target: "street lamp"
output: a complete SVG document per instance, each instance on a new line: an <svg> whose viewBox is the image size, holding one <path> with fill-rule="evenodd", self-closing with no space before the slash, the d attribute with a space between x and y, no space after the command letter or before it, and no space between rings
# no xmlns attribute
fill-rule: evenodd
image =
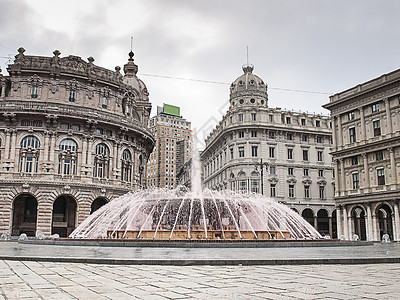
<svg viewBox="0 0 400 300"><path fill-rule="evenodd" d="M255 165L255 169L257 172L259 166L261 170L261 194L263 194L263 178L264 166L267 172L268 168L268 164L267 162L263 162L263 160L261 159L259 160L261 161L254 164Z"/></svg>

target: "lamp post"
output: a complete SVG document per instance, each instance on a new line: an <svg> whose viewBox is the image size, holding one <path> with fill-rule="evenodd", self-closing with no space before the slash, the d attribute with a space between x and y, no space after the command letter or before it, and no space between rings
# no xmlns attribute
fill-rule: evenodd
<svg viewBox="0 0 400 300"><path fill-rule="evenodd" d="M263 162L263 160L261 159L259 160L261 161L254 164L255 165L255 169L257 172L258 168L259 167L260 167L261 173L261 194L263 194L263 178L264 166L267 172L268 168L268 164L267 162Z"/></svg>

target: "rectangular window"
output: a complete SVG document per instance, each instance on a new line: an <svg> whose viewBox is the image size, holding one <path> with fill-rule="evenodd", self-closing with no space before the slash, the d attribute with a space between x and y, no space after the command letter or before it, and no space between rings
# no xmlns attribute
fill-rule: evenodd
<svg viewBox="0 0 400 300"><path fill-rule="evenodd" d="M317 160L320 162L324 161L323 160L323 151L317 151Z"/></svg>
<svg viewBox="0 0 400 300"><path fill-rule="evenodd" d="M239 156L240 158L244 157L244 147L240 147L238 148L239 152Z"/></svg>
<svg viewBox="0 0 400 300"><path fill-rule="evenodd" d="M320 177L324 177L324 170L323 169L319 169L318 172L318 176Z"/></svg>
<svg viewBox="0 0 400 300"><path fill-rule="evenodd" d="M385 178L384 169L377 169L377 173L378 185L385 185Z"/></svg>
<svg viewBox="0 0 400 300"><path fill-rule="evenodd" d="M308 185L304 185L304 197L306 198L310 198L310 186Z"/></svg>
<svg viewBox="0 0 400 300"><path fill-rule="evenodd" d="M239 190L242 191L247 191L247 181L245 180L240 180L239 183Z"/></svg>
<svg viewBox="0 0 400 300"><path fill-rule="evenodd" d="M316 120L316 127L320 127L321 125L321 124L320 120Z"/></svg>
<svg viewBox="0 0 400 300"><path fill-rule="evenodd" d="M294 168L293 167L289 167L288 170L288 175L292 175L293 177L294 173Z"/></svg>
<svg viewBox="0 0 400 300"><path fill-rule="evenodd" d="M349 112L348 115L348 120L350 121L355 119L355 112L353 111L351 112Z"/></svg>
<svg viewBox="0 0 400 300"><path fill-rule="evenodd" d="M383 152L381 149L380 151L376 151L375 156L376 154L376 159L377 161L382 160L383 160Z"/></svg>
<svg viewBox="0 0 400 300"><path fill-rule="evenodd" d="M275 158L275 148L273 147L269 147L269 157L271 158Z"/></svg>
<svg viewBox="0 0 400 300"><path fill-rule="evenodd" d="M259 181L257 180L251 180L251 192L254 193L259 193Z"/></svg>
<svg viewBox="0 0 400 300"><path fill-rule="evenodd" d="M353 173L352 176L353 185L353 189L359 189L359 173Z"/></svg>
<svg viewBox="0 0 400 300"><path fill-rule="evenodd" d="M239 138L244 138L244 131L239 131Z"/></svg>
<svg viewBox="0 0 400 300"><path fill-rule="evenodd" d="M276 167L274 166L270 166L270 175L276 175Z"/></svg>
<svg viewBox="0 0 400 300"><path fill-rule="evenodd" d="M252 146L252 157L257 157L258 155L258 147L256 146Z"/></svg>
<svg viewBox="0 0 400 300"><path fill-rule="evenodd" d="M271 139L275 139L275 132L273 131L269 131L269 138Z"/></svg>
<svg viewBox="0 0 400 300"><path fill-rule="evenodd" d="M234 157L233 152L233 148L231 148L230 151L230 158L233 159Z"/></svg>
<svg viewBox="0 0 400 300"><path fill-rule="evenodd" d="M303 150L303 161L308 161L308 150Z"/></svg>
<svg viewBox="0 0 400 300"><path fill-rule="evenodd" d="M304 134L303 136L302 134L302 141L307 142L308 140L308 136Z"/></svg>
<svg viewBox="0 0 400 300"><path fill-rule="evenodd" d="M275 197L276 195L276 184L271 184L270 187L270 195L271 197Z"/></svg>
<svg viewBox="0 0 400 300"><path fill-rule="evenodd" d="M319 186L319 198L321 199L325 199L325 190L324 186Z"/></svg>
<svg viewBox="0 0 400 300"><path fill-rule="evenodd" d="M310 169L306 168L304 169L303 170L303 175L305 176L309 176L309 170Z"/></svg>
<svg viewBox="0 0 400 300"><path fill-rule="evenodd" d="M380 120L375 120L377 121L373 121L374 136L379 136L381 135Z"/></svg>
<svg viewBox="0 0 400 300"><path fill-rule="evenodd" d="M293 149L287 149L287 158L289 159L293 159Z"/></svg>
<svg viewBox="0 0 400 300"><path fill-rule="evenodd" d="M71 124L71 129L74 131L80 131L80 125L73 124L72 126ZM110 137L112 135L112 131L110 131Z"/></svg>
<svg viewBox="0 0 400 300"><path fill-rule="evenodd" d="M38 87L36 86L32 86L31 98L37 98L38 96Z"/></svg>
<svg viewBox="0 0 400 300"><path fill-rule="evenodd" d="M323 143L323 137L321 136L317 136L317 143Z"/></svg>
<svg viewBox="0 0 400 300"><path fill-rule="evenodd" d="M358 165L358 156L354 156L352 157L351 158L351 165Z"/></svg>
<svg viewBox="0 0 400 300"><path fill-rule="evenodd" d="M251 121L256 121L256 113L251 113Z"/></svg>
<svg viewBox="0 0 400 300"><path fill-rule="evenodd" d="M60 129L67 130L69 129L69 124L63 123L60 124Z"/></svg>
<svg viewBox="0 0 400 300"><path fill-rule="evenodd" d="M291 185L290 183L289 188L289 198L293 198L294 196L294 185Z"/></svg>
<svg viewBox="0 0 400 300"><path fill-rule="evenodd" d="M287 140L288 140L292 141L293 139L293 134L292 133L288 133L287 136Z"/></svg>
<svg viewBox="0 0 400 300"><path fill-rule="evenodd" d="M372 104L372 112L378 112L379 110L379 103L374 103L376 104Z"/></svg>
<svg viewBox="0 0 400 300"><path fill-rule="evenodd" d="M353 128L349 128L349 135L350 143L355 143L356 141L356 131L355 127L351 127Z"/></svg>
<svg viewBox="0 0 400 300"><path fill-rule="evenodd" d="M269 115L269 122L273 123L273 115Z"/></svg>
<svg viewBox="0 0 400 300"><path fill-rule="evenodd" d="M243 118L244 120L243 115L244 114L239 114L238 116L238 120L239 122L243 122Z"/></svg>
<svg viewBox="0 0 400 300"><path fill-rule="evenodd" d="M291 118L290 117L286 117L286 122L287 124L291 124Z"/></svg>
<svg viewBox="0 0 400 300"><path fill-rule="evenodd" d="M253 130L251 132L251 137L257 137L257 131Z"/></svg>
<svg viewBox="0 0 400 300"><path fill-rule="evenodd" d="M70 90L69 93L69 102L75 102L75 100L76 92L74 90Z"/></svg>
<svg viewBox="0 0 400 300"><path fill-rule="evenodd" d="M102 108L107 108L107 103L108 105L107 98L108 97L103 96L102 99Z"/></svg>
<svg viewBox="0 0 400 300"><path fill-rule="evenodd" d="M302 126L306 126L306 119L301 119L301 124Z"/></svg>

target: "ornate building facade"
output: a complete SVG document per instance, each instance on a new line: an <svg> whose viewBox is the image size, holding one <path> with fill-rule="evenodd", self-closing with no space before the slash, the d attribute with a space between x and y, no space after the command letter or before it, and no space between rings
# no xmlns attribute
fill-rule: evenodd
<svg viewBox="0 0 400 300"><path fill-rule="evenodd" d="M336 214L333 200L334 190L334 178L331 154L331 126L330 117L290 111L285 111L279 108L268 108L267 86L261 78L253 74L253 65L247 65L243 67L244 73L231 84L230 91L230 105L228 111L216 127L206 139L206 147L200 156L203 162L204 186L211 189L228 189L244 192L262 193L284 203L299 213L322 233L336 238Z"/></svg>
<svg viewBox="0 0 400 300"><path fill-rule="evenodd" d="M180 116L180 108L172 105L164 104L164 106L158 108L157 115L151 118L149 124L149 129L154 136L156 141L153 151L150 156L147 166L147 186L150 188L158 187L172 189L177 186L177 175L180 169L190 157L191 148L190 143L192 137L191 130L191 123Z"/></svg>
<svg viewBox="0 0 400 300"><path fill-rule="evenodd" d="M400 185L400 69L331 96L329 103L323 106L331 111L333 126L333 137L334 145L332 154L336 171L336 184L335 199L337 207L338 225L338 232L343 239L350 240L356 239L377 241L381 240L384 234L388 234L391 240L400 240L400 219L399 215Z"/></svg>
<svg viewBox="0 0 400 300"><path fill-rule="evenodd" d="M13 64L7 66L8 76L0 75L0 187L0 231L15 235L23 233L33 236L40 234L48 235L56 233L65 237L92 212L112 199L129 191L143 187L146 176L146 163L154 144L154 139L147 128L151 107L146 86L136 75L138 68L133 59L133 52L129 53L128 63L124 67L125 76L120 73L120 66L113 71L94 65L92 56L86 61L76 56L61 57L59 50L53 51L54 57L26 56L24 48L19 48Z"/></svg>

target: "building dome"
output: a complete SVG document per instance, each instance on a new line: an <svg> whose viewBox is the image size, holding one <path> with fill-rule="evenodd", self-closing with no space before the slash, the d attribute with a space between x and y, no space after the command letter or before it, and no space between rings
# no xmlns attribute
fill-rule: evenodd
<svg viewBox="0 0 400 300"><path fill-rule="evenodd" d="M256 75L252 73L254 69L253 65L248 64L243 66L242 68L244 72L245 73L240 76L232 83L230 88L231 94L250 90L256 91L267 92L267 86L261 78Z"/></svg>
<svg viewBox="0 0 400 300"><path fill-rule="evenodd" d="M253 75L254 66L250 64L242 65L242 68L244 73L240 76L231 84L230 89L230 102L231 108L237 108L245 106L248 107L268 107L268 101L267 86L261 78L254 74Z"/></svg>
<svg viewBox="0 0 400 300"><path fill-rule="evenodd" d="M134 91L135 96L141 100L149 101L149 97L148 99L149 94L147 88L143 81L139 79L136 75L138 71L138 66L134 63L134 59L133 58L134 54L131 50L131 52L129 52L129 56L128 63L124 65L124 71L125 75L123 79L123 83L131 87Z"/></svg>

